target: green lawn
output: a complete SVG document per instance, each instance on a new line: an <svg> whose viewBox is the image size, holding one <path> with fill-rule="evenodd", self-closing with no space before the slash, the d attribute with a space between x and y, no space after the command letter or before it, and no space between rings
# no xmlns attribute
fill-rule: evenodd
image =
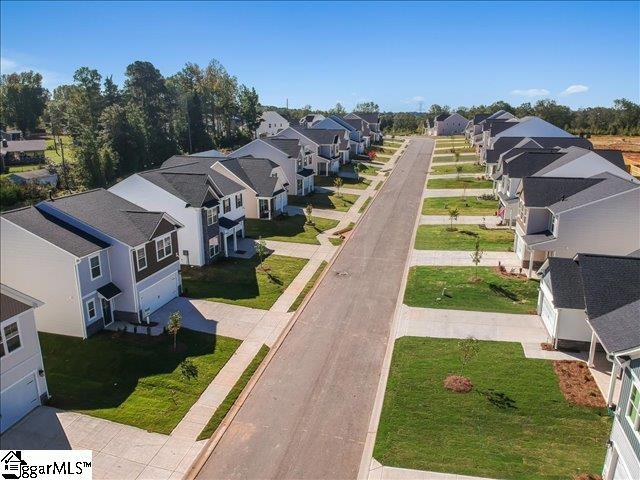
<svg viewBox="0 0 640 480"><path fill-rule="evenodd" d="M493 187L493 181L489 180L481 180L474 178L463 177L461 178L451 178L429 179L427 182L427 188L438 189L461 189L465 188L474 189L486 188L489 189Z"/></svg>
<svg viewBox="0 0 640 480"><path fill-rule="evenodd" d="M434 156L432 162L433 164L442 163L455 162L456 160L453 154L442 155L438 154L438 156ZM459 158L459 162L477 162L478 159L477 155L471 154L461 154ZM444 153L443 151L439 153Z"/></svg>
<svg viewBox="0 0 640 480"><path fill-rule="evenodd" d="M457 174L456 165L437 165L432 167L431 173L435 175L448 174ZM462 168L461 173L484 173L486 169L485 170L485 166L469 163L459 163Z"/></svg>
<svg viewBox="0 0 640 480"><path fill-rule="evenodd" d="M261 237L265 240L269 240L320 245L320 243L317 238L318 234L326 230L333 228L338 225L339 221L335 220L318 217L313 216L314 226L306 225L306 218L304 215L281 216L273 220L245 219L245 230L246 236L253 238Z"/></svg>
<svg viewBox="0 0 640 480"><path fill-rule="evenodd" d="M396 148L396 149L402 146L403 142L403 141L396 140L398 141L390 140L384 140L383 142L383 146L392 148Z"/></svg>
<svg viewBox="0 0 640 480"><path fill-rule="evenodd" d="M182 270L183 287L188 297L202 299L267 310L271 307L307 263L307 259L284 256L271 255L265 259L264 264L265 273L259 266L259 260L257 255L250 259L227 258L208 266L202 267L187 267Z"/></svg>
<svg viewBox="0 0 640 480"><path fill-rule="evenodd" d="M306 296L313 287L324 270L327 266L329 262L322 261L320 265L314 273L310 280L307 283L296 299L290 307L288 311L293 313L301 305Z"/></svg>
<svg viewBox="0 0 640 480"><path fill-rule="evenodd" d="M386 154L390 156L396 152L398 148L399 147L381 146L375 145L370 148L375 151L379 154L378 155L382 154Z"/></svg>
<svg viewBox="0 0 640 480"><path fill-rule="evenodd" d="M172 348L172 337L165 335L154 337L138 334L121 334L110 332L102 332L85 340L79 338L43 333L39 333L49 389L52 396L50 405L61 409L72 410L113 421L164 434L171 432L240 345L240 340L182 329L177 334L178 348L175 353ZM181 373L180 363L186 359L191 360L199 371L196 379L185 379Z"/></svg>
<svg viewBox="0 0 640 480"><path fill-rule="evenodd" d="M341 177L343 182L343 188L356 189L366 189L371 182L370 180L361 177L357 180L354 178L349 178ZM335 182L336 177L332 176L316 176L314 179L314 185L321 187L335 187L334 180Z"/></svg>
<svg viewBox="0 0 640 480"><path fill-rule="evenodd" d="M196 440L202 440L210 438L218 427L229 411L259 366L269 352L269 347L263 345L259 351L249 364L222 403L218 407L209 421Z"/></svg>
<svg viewBox="0 0 640 480"><path fill-rule="evenodd" d="M335 246L340 246L344 241L344 239L340 237L330 237L328 238L331 244Z"/></svg>
<svg viewBox="0 0 640 480"><path fill-rule="evenodd" d="M539 281L533 280L508 278L498 274L493 267L477 267L479 281L474 281L476 267L432 267L418 266L410 269L404 300L407 305L417 307L524 314L535 314L537 302Z"/></svg>
<svg viewBox="0 0 640 480"><path fill-rule="evenodd" d="M360 168L360 174L369 175L377 175L379 169L363 163L359 162ZM340 172L349 172L354 173L353 164L354 163L350 164L344 165L340 167ZM315 177L316 180L319 177Z"/></svg>
<svg viewBox="0 0 640 480"><path fill-rule="evenodd" d="M477 356L465 367L464 374L474 383L474 390L464 395L443 389L443 381L449 374L459 373L462 368L456 339L404 337L396 340L373 457L384 465L388 466L511 480L569 480L579 473L600 474L612 421L603 409L576 406L567 402L561 392L551 361L524 358L521 343L481 341Z"/></svg>
<svg viewBox="0 0 640 480"><path fill-rule="evenodd" d="M414 249L423 250L474 250L476 239L480 240L481 249L485 251L509 251L513 248L514 232L508 229L489 229L483 228L478 225L458 225L454 223L455 232L449 230L449 225L420 225L417 232Z"/></svg>
<svg viewBox="0 0 640 480"><path fill-rule="evenodd" d="M362 205L359 210L359 213L364 213L364 212L370 203L372 199L372 197L368 197Z"/></svg>
<svg viewBox="0 0 640 480"><path fill-rule="evenodd" d="M52 138L48 138L46 141L46 146L45 157L54 163L61 163L62 159L61 154L60 147L58 147L58 151L57 153L54 147L54 142ZM61 136L64 151L65 161L71 162L75 162L75 157L73 152L72 141L71 137L67 135Z"/></svg>
<svg viewBox="0 0 640 480"><path fill-rule="evenodd" d="M495 199L487 200L479 199L473 196L466 197L436 197L426 198L423 203L422 215L448 215L448 208L457 208L459 211L459 215L484 216L494 215L498 207L498 201Z"/></svg>
<svg viewBox="0 0 640 480"><path fill-rule="evenodd" d="M313 208L326 209L332 209L344 212L348 211L358 198L358 195L346 194L343 193L340 197L334 192L316 192L312 194L304 196L299 196L289 195L289 204L305 207L309 204L311 204Z"/></svg>

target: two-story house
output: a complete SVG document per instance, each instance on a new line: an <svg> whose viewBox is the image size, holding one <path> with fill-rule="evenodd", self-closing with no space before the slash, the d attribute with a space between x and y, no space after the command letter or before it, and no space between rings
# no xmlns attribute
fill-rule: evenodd
<svg viewBox="0 0 640 480"><path fill-rule="evenodd" d="M604 172L609 172L616 176L632 181L636 181L634 177L627 173L625 163L621 152L609 150L590 150L579 147L570 147L565 149L557 148L550 149L536 148L514 148L503 155L498 163L497 169L493 176L495 190L500 202L499 214L505 223L510 225L514 223L517 214L518 198L518 193L523 178L531 176L578 177L589 177Z"/></svg>
<svg viewBox="0 0 640 480"><path fill-rule="evenodd" d="M515 231L514 250L522 265L529 268L529 275L549 256L570 258L579 253L603 253L617 255L625 255L640 249L640 217L637 212L640 201L640 184L605 172L588 178L546 177L527 177L523 179Z"/></svg>
<svg viewBox="0 0 640 480"><path fill-rule="evenodd" d="M471 145L474 145L474 137L479 133L481 133L482 129L480 123L490 116L492 114L486 113L479 114L475 114L469 122L468 122L464 132L465 138Z"/></svg>
<svg viewBox="0 0 640 480"><path fill-rule="evenodd" d="M281 131L289 127L289 121L275 111L264 111L260 118L261 121L255 133L256 138L270 137L276 135Z"/></svg>
<svg viewBox="0 0 640 480"><path fill-rule="evenodd" d="M133 174L110 188L110 192L144 208L153 209L162 209L178 220L184 227L177 232L180 245L179 258L181 264L199 266L212 263L221 254L227 256L233 251L237 250L237 239L244 237L245 204L249 203L247 187L238 180L234 180L212 168L221 158L197 158L186 156L174 156L164 162L161 168Z"/></svg>
<svg viewBox="0 0 640 480"><path fill-rule="evenodd" d="M479 119L477 123L474 126L470 134L471 144L476 147L476 152L479 153L484 149L483 143L485 139L485 135L484 132L489 129L492 122L504 122L508 120L512 120L516 118L513 114L504 110L499 110L483 119Z"/></svg>
<svg viewBox="0 0 640 480"><path fill-rule="evenodd" d="M362 119L346 119L332 114L329 118L341 128L346 129L349 133L350 158L354 158L358 155L363 155L367 146L363 134ZM327 128L333 128L326 125L324 126Z"/></svg>
<svg viewBox="0 0 640 480"><path fill-rule="evenodd" d="M380 143L382 140L382 134L380 126L380 117L379 112L361 112L355 111L344 116L345 120L358 119L363 121L366 129L370 138L371 142L376 143Z"/></svg>
<svg viewBox="0 0 640 480"><path fill-rule="evenodd" d="M5 431L32 410L43 403L49 396L44 367L34 315L34 309L41 307L42 302L3 284L0 284L0 434Z"/></svg>
<svg viewBox="0 0 640 480"><path fill-rule="evenodd" d="M303 128L312 128L314 125L316 123L323 120L325 117L321 114L307 114L299 120L299 125Z"/></svg>
<svg viewBox="0 0 640 480"><path fill-rule="evenodd" d="M315 123L311 128L343 131L340 139L339 150L341 156L340 163L344 165L349 162L352 157L351 148L352 143L351 138L351 131L341 124L336 121L331 117L329 117Z"/></svg>
<svg viewBox="0 0 640 480"><path fill-rule="evenodd" d="M104 328L114 328L114 323L140 324L153 312L178 295L181 289L181 284L177 230L183 225L162 211L149 211L103 189L98 189L41 202L34 206L6 212L0 218L2 227L0 231L3 274L3 281L25 293L44 302L37 315L37 330L85 338Z"/></svg>
<svg viewBox="0 0 640 480"><path fill-rule="evenodd" d="M289 181L286 188L289 195L306 195L314 191L313 151L311 147L303 144L296 138L267 137L255 140L239 148L230 154L230 157L242 157L249 156L268 159L282 168L285 176Z"/></svg>
<svg viewBox="0 0 640 480"><path fill-rule="evenodd" d="M343 134L343 130L331 130L325 129L305 128L298 126L291 126L279 134L276 138L294 138L299 140L301 144L309 148L312 153L312 167L316 175L328 176L339 171L341 155L340 152L340 141Z"/></svg>
<svg viewBox="0 0 640 480"><path fill-rule="evenodd" d="M434 118L434 125L430 131L430 134L436 136L448 136L464 134L469 120L459 114L454 112L455 113L444 113L439 115Z"/></svg>

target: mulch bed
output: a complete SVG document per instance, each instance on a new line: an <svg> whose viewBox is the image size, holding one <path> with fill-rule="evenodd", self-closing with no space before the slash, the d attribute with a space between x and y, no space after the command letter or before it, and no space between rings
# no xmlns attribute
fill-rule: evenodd
<svg viewBox="0 0 640 480"><path fill-rule="evenodd" d="M512 273L503 266L499 267L494 267L494 272L503 277L506 278L525 281L529 279L525 273L520 273L520 270L524 271L524 269L516 268L514 269L514 273Z"/></svg>
<svg viewBox="0 0 640 480"><path fill-rule="evenodd" d="M458 393L468 393L473 389L473 385L471 381L467 378L462 376L456 375L449 375L444 381L444 385L445 389Z"/></svg>
<svg viewBox="0 0 640 480"><path fill-rule="evenodd" d="M592 407L605 407L606 405L601 393L592 375L587 366L584 362L564 360L563 361L553 361L554 370L558 378L560 388L566 400L571 403L578 405Z"/></svg>

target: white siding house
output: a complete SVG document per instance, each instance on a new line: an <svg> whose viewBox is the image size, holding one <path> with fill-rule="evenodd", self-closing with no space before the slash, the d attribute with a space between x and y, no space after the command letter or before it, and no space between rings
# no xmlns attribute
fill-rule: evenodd
<svg viewBox="0 0 640 480"><path fill-rule="evenodd" d="M273 136L277 134L288 127L289 127L289 122L283 117L275 111L265 111L261 116L261 122L255 133L257 138Z"/></svg>

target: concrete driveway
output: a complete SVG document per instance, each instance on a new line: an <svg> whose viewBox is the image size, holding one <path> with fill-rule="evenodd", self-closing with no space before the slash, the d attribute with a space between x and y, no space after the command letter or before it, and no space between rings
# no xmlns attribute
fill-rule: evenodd
<svg viewBox="0 0 640 480"><path fill-rule="evenodd" d="M66 412L49 407L43 406L36 409L0 437L0 445L2 449L24 449L51 450L88 449L93 451L93 478L97 480L146 480L181 479L202 448L206 441L197 442L150 432L144 430L73 412Z"/></svg>
<svg viewBox="0 0 640 480"><path fill-rule="evenodd" d="M396 333L396 338L404 336L411 336L445 338L464 338L472 336L480 340L511 341L537 344L548 341L548 337L539 315L506 314L502 313L439 309L411 307L402 304L400 315L400 319Z"/></svg>

